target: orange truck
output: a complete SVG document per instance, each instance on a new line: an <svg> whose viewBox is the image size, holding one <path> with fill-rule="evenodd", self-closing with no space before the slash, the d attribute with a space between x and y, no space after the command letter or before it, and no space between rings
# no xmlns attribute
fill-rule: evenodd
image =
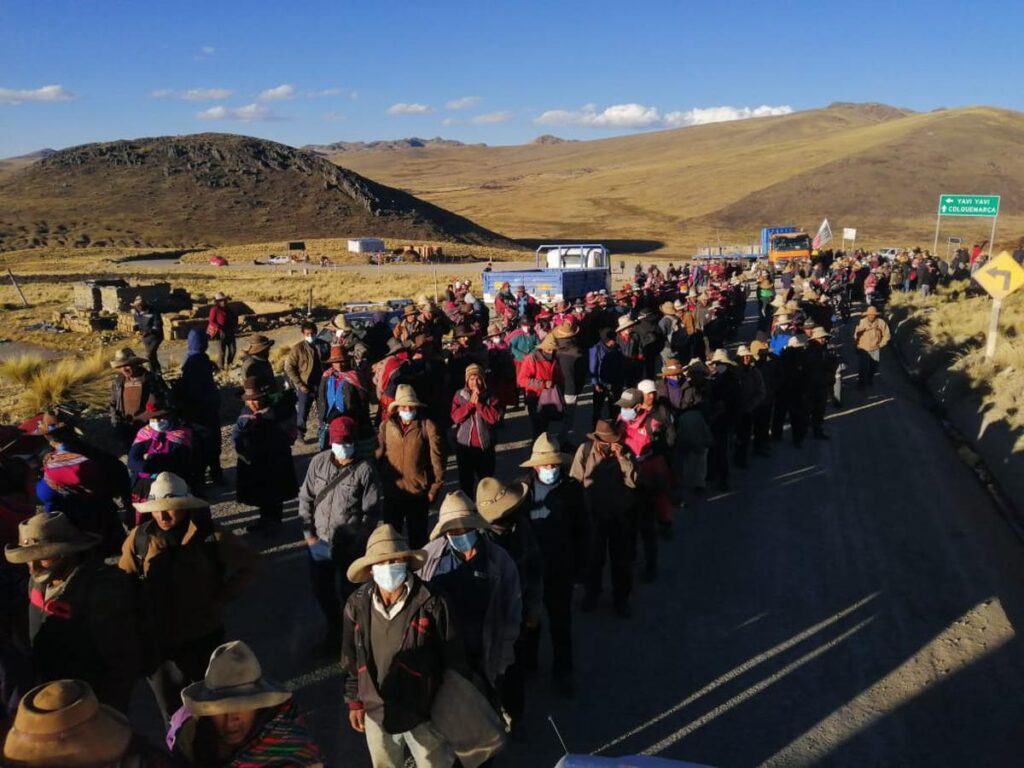
<svg viewBox="0 0 1024 768"><path fill-rule="evenodd" d="M810 237L806 232L799 230L795 227L779 227L769 228L762 229L762 253L770 263L776 264L799 259L810 259L812 251L812 242Z"/></svg>

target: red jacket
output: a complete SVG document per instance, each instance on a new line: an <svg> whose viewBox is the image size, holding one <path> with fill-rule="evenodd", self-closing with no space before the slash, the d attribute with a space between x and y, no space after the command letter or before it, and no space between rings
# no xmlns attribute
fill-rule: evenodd
<svg viewBox="0 0 1024 768"><path fill-rule="evenodd" d="M207 335L213 338L221 338L225 336L233 336L237 333L238 319L234 311L227 307L222 307L215 304L210 310L208 318L208 322Z"/></svg>
<svg viewBox="0 0 1024 768"><path fill-rule="evenodd" d="M552 352L549 359L546 352L536 350L525 357L519 367L517 378L518 385L528 392L539 395L545 388L544 382L553 381L556 388L564 389L564 380L561 368Z"/></svg>

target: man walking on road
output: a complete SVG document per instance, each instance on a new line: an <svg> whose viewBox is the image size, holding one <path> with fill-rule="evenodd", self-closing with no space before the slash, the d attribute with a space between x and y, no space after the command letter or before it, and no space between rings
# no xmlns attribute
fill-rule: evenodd
<svg viewBox="0 0 1024 768"><path fill-rule="evenodd" d="M307 420L312 407L317 398L318 390L324 367L323 361L328 355L323 354L320 343L316 338L317 329L314 323L307 321L301 324L303 341L290 349L285 363L285 373L297 395L297 425L300 437L305 438Z"/></svg>
<svg viewBox="0 0 1024 768"><path fill-rule="evenodd" d="M866 387L873 386L873 379L878 370L880 358L880 350L890 342L890 331L886 321L879 316L878 308L869 305L854 332L854 339L856 344L859 365L858 374L858 389L862 390Z"/></svg>
<svg viewBox="0 0 1024 768"><path fill-rule="evenodd" d="M158 350L164 339L164 334L162 318L160 313L147 305L142 296L136 296L132 303L134 325L137 332L141 337L145 348L150 371L157 374L163 373L158 356Z"/></svg>
<svg viewBox="0 0 1024 768"><path fill-rule="evenodd" d="M380 518L380 489L376 469L371 461L355 458L359 427L350 416L340 416L330 422L328 438L330 450L319 453L311 461L298 496L298 510L310 558L310 574L314 595L327 623L325 647L334 654L341 643L341 617L343 601L354 591L350 581L340 581L340 576L364 550L368 537Z"/></svg>
<svg viewBox="0 0 1024 768"><path fill-rule="evenodd" d="M214 304L211 308L208 317L207 334L210 339L218 341L219 345L219 368L223 370L232 365L236 354L236 339L238 324L238 314L228 305L228 298L223 292L218 292L214 298Z"/></svg>

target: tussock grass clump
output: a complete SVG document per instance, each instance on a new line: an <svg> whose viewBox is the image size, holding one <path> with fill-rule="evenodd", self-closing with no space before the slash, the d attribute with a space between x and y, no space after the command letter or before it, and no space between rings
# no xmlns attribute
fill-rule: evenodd
<svg viewBox="0 0 1024 768"><path fill-rule="evenodd" d="M6 383L17 388L16 410L26 416L57 405L73 405L91 409L102 409L108 401L110 370L106 356L100 351L84 359L68 357L57 361L45 361L37 357L23 356L0 363L0 378Z"/></svg>

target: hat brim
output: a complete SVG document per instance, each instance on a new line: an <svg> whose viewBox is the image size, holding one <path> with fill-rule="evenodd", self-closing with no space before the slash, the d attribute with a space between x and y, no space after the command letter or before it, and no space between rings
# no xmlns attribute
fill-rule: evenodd
<svg viewBox="0 0 1024 768"><path fill-rule="evenodd" d="M558 452L554 453L545 453L533 454L525 461L518 465L522 468L532 468L557 464L568 464L573 458L570 454Z"/></svg>
<svg viewBox="0 0 1024 768"><path fill-rule="evenodd" d="M79 725L48 737L21 731L14 727L8 732L3 748L3 758L17 765L44 765L73 767L111 764L123 757L132 739L132 729L126 717L110 705L100 704L95 715Z"/></svg>
<svg viewBox="0 0 1024 768"><path fill-rule="evenodd" d="M174 415L172 409L165 408L149 411L141 411L135 414L134 419L135 421L144 422L151 420Z"/></svg>
<svg viewBox="0 0 1024 768"><path fill-rule="evenodd" d="M486 504L482 505L477 501L478 514L489 523L495 523L522 506L529 494L529 487L522 481L506 487L505 492L497 502L492 505Z"/></svg>
<svg viewBox="0 0 1024 768"><path fill-rule="evenodd" d="M196 717L212 716L279 706L292 698L292 693L262 678L255 683L232 689L232 695L208 689L203 681L193 683L182 690L181 696L184 706Z"/></svg>
<svg viewBox="0 0 1024 768"><path fill-rule="evenodd" d="M137 503L133 505L136 510L141 513L150 513L160 511L199 509L208 508L210 504L201 498L189 495L182 497L173 497L142 502Z"/></svg>
<svg viewBox="0 0 1024 768"><path fill-rule="evenodd" d="M617 431L611 435L605 435L595 432L589 433L585 436L589 439L610 444L620 442L623 436L621 431ZM614 440L609 438L614 437Z"/></svg>
<svg viewBox="0 0 1024 768"><path fill-rule="evenodd" d="M52 542L43 542L36 544L24 546L13 544L6 545L3 551L8 562L14 564L23 564L36 560L49 559L55 557L86 551L96 546L101 542L102 538L99 534L81 531L76 539L68 541Z"/></svg>
<svg viewBox="0 0 1024 768"><path fill-rule="evenodd" d="M273 340L268 340L268 344L253 344L251 343L242 351L246 354L252 354L270 349L276 342Z"/></svg>
<svg viewBox="0 0 1024 768"><path fill-rule="evenodd" d="M411 401L406 400L404 401L398 401L396 400L388 405L388 412L391 413L400 406L420 408L423 407L427 407L425 404L417 400Z"/></svg>
<svg viewBox="0 0 1024 768"><path fill-rule="evenodd" d="M136 357L126 359L125 361L111 360L109 363L110 368L114 369L137 365L144 365L148 363L147 359L136 356Z"/></svg>
<svg viewBox="0 0 1024 768"><path fill-rule="evenodd" d="M665 378L669 376L680 376L685 375L686 369L681 367L676 369L663 369L658 375L659 378Z"/></svg>
<svg viewBox="0 0 1024 768"><path fill-rule="evenodd" d="M616 331L620 331L625 330L638 324L639 320L630 320L628 323L622 324L617 323L616 327Z"/></svg>
<svg viewBox="0 0 1024 768"><path fill-rule="evenodd" d="M363 583L369 581L372 577L372 566L388 560L405 559L409 565L411 571L418 571L425 563L428 555L423 549L418 550L405 550L393 553L387 553L376 556L363 556L354 560L347 570L346 576L351 583Z"/></svg>
<svg viewBox="0 0 1024 768"><path fill-rule="evenodd" d="M492 531L494 530L493 526L489 523L478 513L468 513L436 524L430 535L430 540L433 541L454 529L470 529Z"/></svg>

